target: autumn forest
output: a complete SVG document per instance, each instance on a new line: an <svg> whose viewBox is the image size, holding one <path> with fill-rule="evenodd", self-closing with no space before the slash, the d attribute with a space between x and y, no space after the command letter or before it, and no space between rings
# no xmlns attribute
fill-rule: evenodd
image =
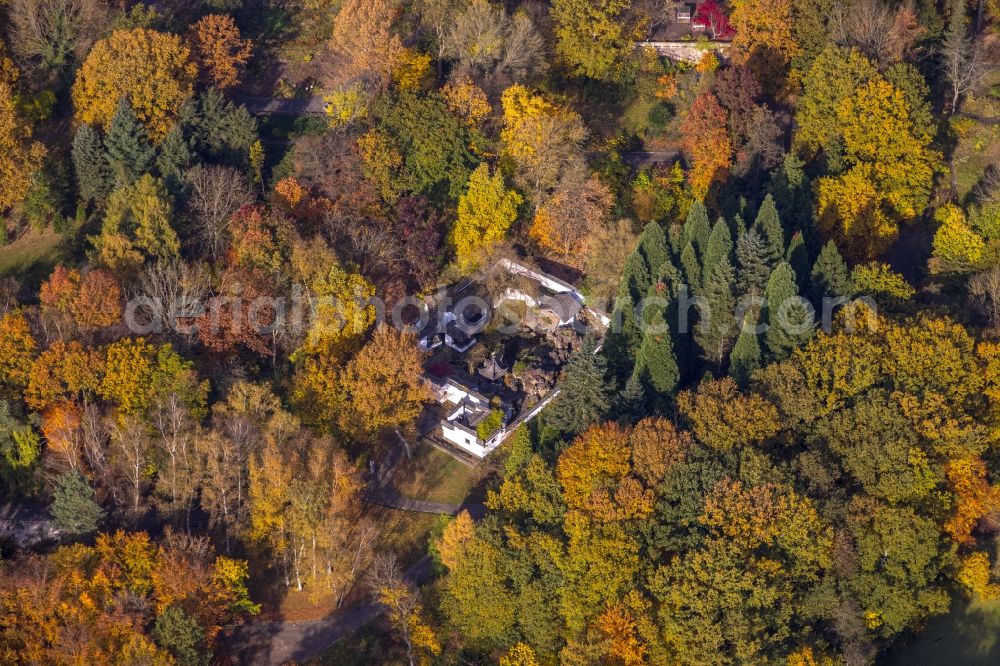
<svg viewBox="0 0 1000 666"><path fill-rule="evenodd" d="M0 0L0 664L242 664L822 666L993 664L1000 662L1000 0Z"/></svg>

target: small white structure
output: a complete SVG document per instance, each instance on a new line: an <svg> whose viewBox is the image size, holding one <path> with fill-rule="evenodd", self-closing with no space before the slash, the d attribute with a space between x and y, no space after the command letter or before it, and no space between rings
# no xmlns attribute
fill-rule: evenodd
<svg viewBox="0 0 1000 666"><path fill-rule="evenodd" d="M455 408L442 423L442 433L445 440L478 458L483 458L504 440L506 430L502 425L485 440L479 437L476 426L490 415L491 411L489 407L465 401Z"/></svg>
<svg viewBox="0 0 1000 666"><path fill-rule="evenodd" d="M557 317L559 326L569 326L576 322L576 317L585 306L586 300L582 293L572 285L554 276L535 270L509 259L503 259L497 264L510 273L526 277L535 282L548 293L536 298L518 289L508 289L500 299L525 302L529 307L547 310ZM610 317L587 307L587 312L606 327L610 325Z"/></svg>
<svg viewBox="0 0 1000 666"><path fill-rule="evenodd" d="M476 428L492 411L488 400L482 395L474 390L459 383L453 379L447 379L438 390L439 402L446 403L452 406L441 423L442 435L446 441L478 458L483 458L503 441L507 431L502 420L500 427L485 440L481 439Z"/></svg>

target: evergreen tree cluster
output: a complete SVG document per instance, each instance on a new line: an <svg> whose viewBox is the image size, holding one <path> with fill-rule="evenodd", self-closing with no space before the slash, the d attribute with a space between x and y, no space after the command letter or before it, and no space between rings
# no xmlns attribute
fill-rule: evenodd
<svg viewBox="0 0 1000 666"><path fill-rule="evenodd" d="M89 124L82 124L74 137L71 153L78 191L82 200L88 204L101 205L114 189L133 184L143 174L155 173L162 177L170 190L178 191L185 170L196 162L214 162L243 168L247 167L251 147L257 139L257 122L244 107L235 105L214 89L209 89L196 100L188 102L182 110L180 122L155 146L127 98L120 99L115 113L105 132Z"/></svg>
<svg viewBox="0 0 1000 666"><path fill-rule="evenodd" d="M617 410L625 418L668 403L679 387L708 371L717 375L727 373L746 386L753 372L767 362L784 359L811 337L823 313L823 298L851 297L850 273L834 242L826 243L813 261L802 230L791 231L782 221L774 195L767 194L750 225L737 216L730 222L720 216L713 225L703 202L694 201L685 219L666 228L657 222L648 222L624 267L611 328L604 347L612 382L622 389ZM641 409L624 404L625 396L642 402Z"/></svg>

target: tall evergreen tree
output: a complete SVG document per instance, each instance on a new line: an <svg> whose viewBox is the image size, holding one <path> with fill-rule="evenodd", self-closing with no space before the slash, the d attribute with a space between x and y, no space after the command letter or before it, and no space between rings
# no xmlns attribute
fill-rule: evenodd
<svg viewBox="0 0 1000 666"><path fill-rule="evenodd" d="M553 427L566 434L574 435L601 421L607 416L610 406L606 362L602 354L595 354L596 343L592 336L588 335L566 364L559 383L560 393L548 410L547 421Z"/></svg>
<svg viewBox="0 0 1000 666"><path fill-rule="evenodd" d="M702 284L702 278L700 265L692 243L688 242L681 254L680 261L684 276L690 290L694 293L700 291Z"/></svg>
<svg viewBox="0 0 1000 666"><path fill-rule="evenodd" d="M243 105L234 104L220 91L214 88L210 88L200 95L196 103L187 104L181 111L182 121L189 133L192 147L199 155L239 168L246 168L250 150L254 142L258 140L258 128L256 120Z"/></svg>
<svg viewBox="0 0 1000 666"><path fill-rule="evenodd" d="M697 251L703 256L707 248L708 240L711 232L711 228L706 207L702 202L697 200L692 203L685 221L682 234L682 241L685 245L688 243L692 243Z"/></svg>
<svg viewBox="0 0 1000 666"><path fill-rule="evenodd" d="M615 309L612 317L613 323L605 338L602 353L608 361L612 375L622 382L632 374L641 341L641 332L636 318L635 305L627 290L623 289L621 294L617 300Z"/></svg>
<svg viewBox="0 0 1000 666"><path fill-rule="evenodd" d="M795 273L800 293L804 292L808 285L807 278L809 274L809 260L808 251L801 231L796 231L793 235L786 253L785 260L791 267Z"/></svg>
<svg viewBox="0 0 1000 666"><path fill-rule="evenodd" d="M182 180L184 172L191 162L191 153L180 126L175 126L165 137L160 147L160 151L156 161L156 166L164 180L170 190L176 190Z"/></svg>
<svg viewBox="0 0 1000 666"><path fill-rule="evenodd" d="M680 381L680 372L674 351L671 330L666 320L663 308L658 306L646 308L654 311L644 316L646 324L638 357L638 364L644 383L657 397L664 398L672 396Z"/></svg>
<svg viewBox="0 0 1000 666"><path fill-rule="evenodd" d="M706 359L721 368L738 332L735 320L735 311L736 301L734 291L734 278L732 266L728 260L723 260L715 266L706 280L703 292L704 302L699 304L699 321L694 330L694 337L701 348Z"/></svg>
<svg viewBox="0 0 1000 666"><path fill-rule="evenodd" d="M738 238L742 236L748 229L748 227L741 213L736 213L733 218L732 230L734 230Z"/></svg>
<svg viewBox="0 0 1000 666"><path fill-rule="evenodd" d="M634 424L647 415L646 396L642 381L638 372L633 372L626 382L624 388L615 400L615 420L624 424Z"/></svg>
<svg viewBox="0 0 1000 666"><path fill-rule="evenodd" d="M781 262L775 268L770 277L765 293L766 306L764 321L768 327L765 333L765 342L771 358L778 360L784 359L796 348L800 346L811 337L814 323L814 316L811 308L805 300L798 297L798 291L794 272L787 262Z"/></svg>
<svg viewBox="0 0 1000 666"><path fill-rule="evenodd" d="M713 267L723 260L731 261L733 246L732 237L728 225L724 219L720 217L715 224L709 238L702 265L702 275L710 275Z"/></svg>
<svg viewBox="0 0 1000 666"><path fill-rule="evenodd" d="M669 248L672 256L678 256L682 250L685 242L683 239L684 233L682 224L676 223L669 225L666 236L667 238Z"/></svg>
<svg viewBox="0 0 1000 666"><path fill-rule="evenodd" d="M652 277L657 275L663 263L669 260L669 255L666 242L666 237L661 226L655 222L649 222L645 226L639 238L638 250L645 260L649 275Z"/></svg>
<svg viewBox="0 0 1000 666"><path fill-rule="evenodd" d="M104 140L105 146L117 186L132 184L139 176L150 171L155 158L155 150L150 142L145 128L136 116L128 99L124 96L119 102Z"/></svg>
<svg viewBox="0 0 1000 666"><path fill-rule="evenodd" d="M102 140L97 130L89 124L82 124L75 134L72 147L72 158L79 196L84 201L89 203L104 201L111 189L112 177L111 170Z"/></svg>
<svg viewBox="0 0 1000 666"><path fill-rule="evenodd" d="M825 296L851 298L853 291L850 276L850 272L834 241L830 240L823 246L811 271L811 295L814 302L818 307Z"/></svg>
<svg viewBox="0 0 1000 666"><path fill-rule="evenodd" d="M637 248L628 258L623 268L621 287L632 299L634 303L640 301L651 286L652 278L647 267L646 260Z"/></svg>
<svg viewBox="0 0 1000 666"><path fill-rule="evenodd" d="M736 244L736 286L738 293L742 296L762 296L770 273L770 268L767 263L768 249L766 242L756 230L752 228L743 233Z"/></svg>
<svg viewBox="0 0 1000 666"><path fill-rule="evenodd" d="M765 198L758 212L753 228L757 230L766 241L768 248L768 261L772 266L783 259L785 255L785 240L784 233L778 213L772 195L768 194Z"/></svg>
<svg viewBox="0 0 1000 666"><path fill-rule="evenodd" d="M761 351L757 334L754 329L757 319L757 314L748 312L746 316L745 323L741 328L740 333L730 355L729 373L741 387L746 387L753 372L761 366Z"/></svg>

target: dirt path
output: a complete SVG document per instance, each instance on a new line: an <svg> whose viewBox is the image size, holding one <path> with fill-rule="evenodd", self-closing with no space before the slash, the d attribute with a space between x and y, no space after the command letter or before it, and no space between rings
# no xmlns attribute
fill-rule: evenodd
<svg viewBox="0 0 1000 666"><path fill-rule="evenodd" d="M261 97L242 95L235 95L235 100L244 105L252 115L283 115L288 116L311 115L323 115L325 111L325 102L323 97L316 96L304 98L293 98L287 99L283 98Z"/></svg>
<svg viewBox="0 0 1000 666"><path fill-rule="evenodd" d="M419 500L405 497L393 492L379 492L368 496L367 500L372 503L391 508L407 511L445 515L456 515L463 508L459 505Z"/></svg>

